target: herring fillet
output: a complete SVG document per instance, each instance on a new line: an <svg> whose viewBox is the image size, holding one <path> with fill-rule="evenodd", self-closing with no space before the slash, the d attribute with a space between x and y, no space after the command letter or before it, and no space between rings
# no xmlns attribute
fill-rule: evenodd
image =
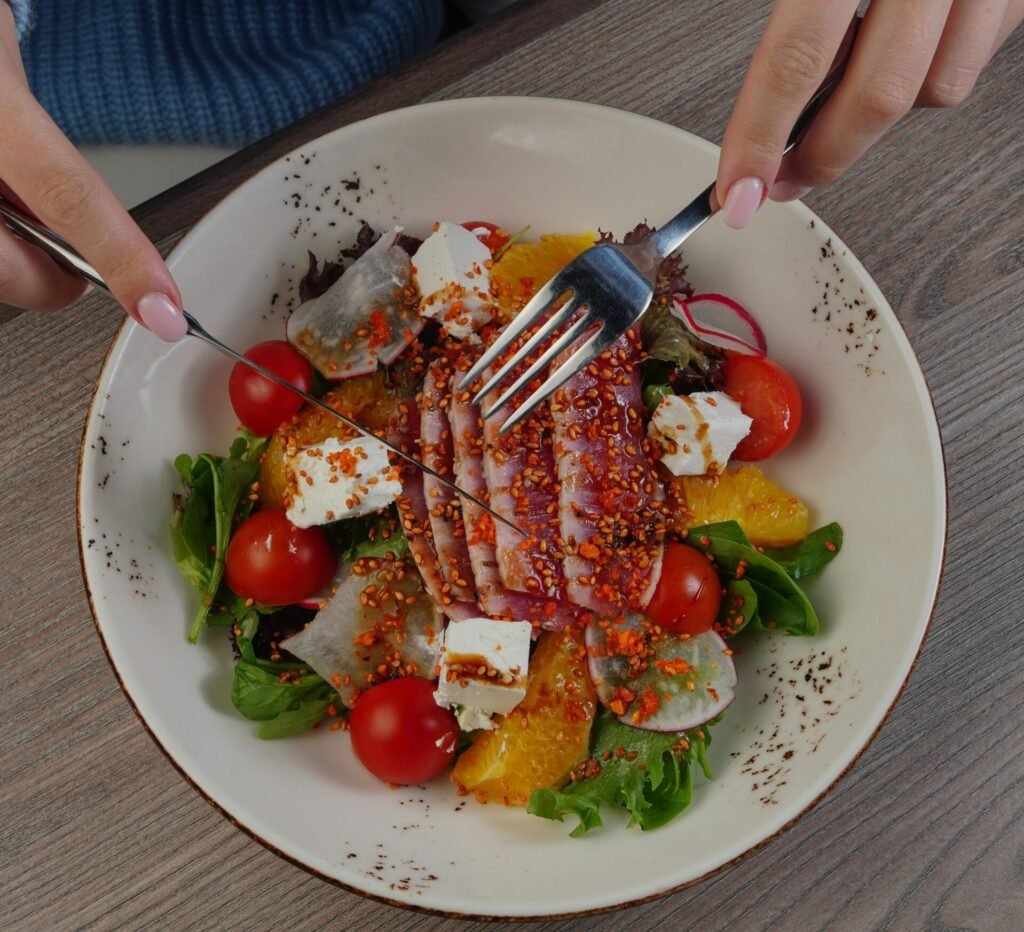
<svg viewBox="0 0 1024 932"><path fill-rule="evenodd" d="M402 529L409 542L410 551L422 577L426 591L445 615L454 620L476 617L477 609L475 603L455 599L442 576L437 555L435 551L421 472L411 464L401 460L398 467L403 486L403 492L397 503ZM413 456L418 455L420 424L419 410L414 399L404 399L400 403L389 427L388 440Z"/></svg>
<svg viewBox="0 0 1024 932"><path fill-rule="evenodd" d="M552 398L551 407L560 490L560 531L565 544L565 570L567 593L572 601L598 612L641 609L649 603L660 577L663 552L664 518L663 514L664 488L645 450L640 364L642 357L639 341L632 331L620 338L609 350L571 378ZM575 345L551 366L556 369L575 349Z"/></svg>

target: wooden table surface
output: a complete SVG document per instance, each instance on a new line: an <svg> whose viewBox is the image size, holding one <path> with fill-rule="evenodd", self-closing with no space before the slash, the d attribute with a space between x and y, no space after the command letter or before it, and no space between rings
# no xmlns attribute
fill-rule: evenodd
<svg viewBox="0 0 1024 932"><path fill-rule="evenodd" d="M1021 617L1024 427L1024 30L1019 30L985 73L969 102L952 112L915 113L842 182L808 200L858 255L897 309L926 371L937 407L948 460L950 527L945 579L931 633L908 687L873 745L831 795L787 833L739 864L694 887L641 907L548 927L751 929L1010 929L1024 926L1024 630ZM75 522L76 461L90 391L119 320L109 303L93 297L72 312L47 318L0 309L3 409L0 425L0 601L2 630L0 716L0 924L8 928L268 928L436 929L470 925L381 905L327 884L280 860L226 822L183 781L144 732L120 692L93 629L79 569ZM429 57L224 162L141 207L136 216L165 250L224 193L278 155L340 124L417 101L475 95L518 94L570 97L628 108L718 140L769 4L752 0L682 4L669 0L551 0L524 5L499 22L460 36Z"/></svg>

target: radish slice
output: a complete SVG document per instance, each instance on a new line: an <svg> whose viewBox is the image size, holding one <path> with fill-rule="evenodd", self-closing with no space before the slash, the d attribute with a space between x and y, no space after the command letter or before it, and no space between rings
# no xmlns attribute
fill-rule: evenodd
<svg viewBox="0 0 1024 932"><path fill-rule="evenodd" d="M328 380L337 381L373 373L379 361L389 366L415 338L424 325L414 304L407 297L412 276L410 256L398 245L401 229L384 235L345 271L341 278L323 294L300 305L287 322L287 338Z"/></svg>
<svg viewBox="0 0 1024 932"><path fill-rule="evenodd" d="M594 622L587 627L586 636L590 674L600 699L625 724L645 730L660 732L678 732L697 727L716 717L733 702L738 675L724 640L712 630L690 638L658 630L642 614L634 613L610 624Z"/></svg>
<svg viewBox="0 0 1024 932"><path fill-rule="evenodd" d="M703 341L720 348L735 350L764 357L767 352L767 344L762 330L752 315L744 308L732 299L720 294L703 294L687 299L677 296L673 297L670 311L696 336Z"/></svg>
<svg viewBox="0 0 1024 932"><path fill-rule="evenodd" d="M420 576L411 564L384 559L367 559L345 566L336 578L337 590L328 603L303 630L281 642L281 646L299 658L335 687L346 707L352 708L360 693L366 688L395 675L413 674L436 679L436 668L439 664L443 623L432 601L423 590ZM353 566L358 567L360 576L353 572ZM375 587L368 598L368 587Z"/></svg>

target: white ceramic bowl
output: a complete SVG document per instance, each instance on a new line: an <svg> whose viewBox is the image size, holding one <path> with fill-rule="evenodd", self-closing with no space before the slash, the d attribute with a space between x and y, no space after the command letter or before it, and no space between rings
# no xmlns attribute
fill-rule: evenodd
<svg viewBox="0 0 1024 932"><path fill-rule="evenodd" d="M629 830L610 812L603 830L570 840L570 826L460 799L443 778L426 787L387 790L359 766L343 733L324 731L283 742L262 742L230 706L231 653L222 633L208 631L198 647L186 644L185 629L196 600L172 563L167 532L176 453L225 450L235 424L225 389L230 365L194 340L169 347L132 323L122 329L99 379L84 442L79 488L83 559L98 628L125 691L156 741L204 796L256 838L298 864L353 889L403 905L481 916L543 916L612 907L664 893L708 874L770 839L818 800L862 752L895 701L921 647L937 590L945 535L945 484L939 433L922 372L889 305L858 261L805 206L768 204L742 234L714 221L685 246L697 290L726 292L752 309L765 329L771 353L797 377L808 405L799 441L768 465L769 473L809 502L817 522L841 521L847 538L841 557L808 587L824 623L816 639L753 638L739 661L739 698L713 734L713 782L698 779L694 803L680 820L654 833ZM578 103L532 99L481 99L428 104L341 128L267 168L222 201L183 240L169 260L189 306L212 331L239 347L279 336L308 248L328 257L351 240L361 217L380 227L397 222L421 234L437 219L494 220L513 230L530 223L534 233L602 228L622 233L644 218L657 225L686 203L715 174L716 147L678 129L636 115Z"/></svg>

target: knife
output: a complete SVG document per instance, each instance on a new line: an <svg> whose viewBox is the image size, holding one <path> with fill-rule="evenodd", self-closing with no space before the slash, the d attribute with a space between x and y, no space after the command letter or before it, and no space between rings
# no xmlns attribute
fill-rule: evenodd
<svg viewBox="0 0 1024 932"><path fill-rule="evenodd" d="M525 538L527 534L513 523L439 473L418 459L332 407L317 397L303 390L237 351L211 334L186 310L184 316L188 326L187 335L195 337L224 355L297 394L307 403L333 416L362 435L378 441L397 456L435 479ZM107 284L95 269L66 241L10 202L0 196L0 214L13 233L45 251L62 267L84 279L105 293L111 294Z"/></svg>

